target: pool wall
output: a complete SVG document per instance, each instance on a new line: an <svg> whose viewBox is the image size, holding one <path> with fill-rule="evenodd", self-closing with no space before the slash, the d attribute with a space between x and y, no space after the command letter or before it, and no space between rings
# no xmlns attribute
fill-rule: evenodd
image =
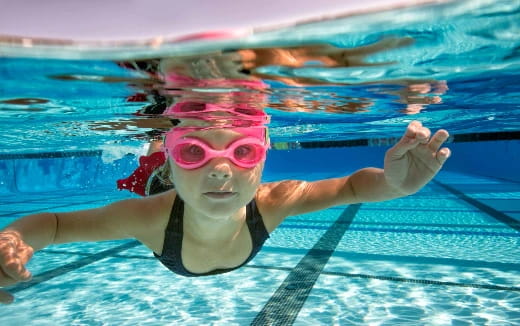
<svg viewBox="0 0 520 326"><path fill-rule="evenodd" d="M128 176L137 166L137 156L128 155L109 164L103 163L100 152L77 152L68 154L62 153L0 155L0 193L37 192L67 189L106 187L115 187L116 180ZM309 172L309 179L312 180L314 171L318 174L328 171L343 171L348 174L360 168L369 166L382 167L384 155L389 146L352 146L348 147L313 148L280 150L270 150L263 175L269 180L279 174L289 175L293 173ZM520 140L508 140L506 141L490 141L451 143L452 156L445 165L444 170L461 172L504 179L520 183Z"/></svg>
<svg viewBox="0 0 520 326"><path fill-rule="evenodd" d="M287 172L316 171L322 172L327 170L336 171L343 170L348 173L367 166L382 167L385 151L390 147L386 146L365 146L361 147L319 148L292 150L278 150L269 152L265 173L276 172ZM452 156L445 164L444 169L446 170L499 178L511 181L520 182L520 140L508 140L506 141L488 141L452 143L445 145L452 150Z"/></svg>
<svg viewBox="0 0 520 326"><path fill-rule="evenodd" d="M24 158L22 154L15 157L0 158L0 193L11 192L36 192L51 191L61 189L95 188L109 186L114 186L117 179L127 175L137 167L137 158L133 155L128 155L110 164L103 163L100 153L94 152L75 153L71 156L55 153L44 153L37 157L33 155Z"/></svg>

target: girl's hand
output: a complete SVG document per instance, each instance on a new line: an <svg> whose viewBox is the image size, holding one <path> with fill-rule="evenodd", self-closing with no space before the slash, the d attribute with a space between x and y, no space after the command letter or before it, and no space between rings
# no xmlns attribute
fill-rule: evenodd
<svg viewBox="0 0 520 326"><path fill-rule="evenodd" d="M6 231L0 232L0 287L10 286L16 283L30 280L32 276L30 272L25 268L25 264L29 261L33 254L33 248L26 244L21 238L18 232L8 230ZM0 291L0 303L11 303L14 299L12 295L4 291Z"/></svg>
<svg viewBox="0 0 520 326"><path fill-rule="evenodd" d="M399 142L387 151L385 156L384 171L386 182L402 195L408 195L416 192L432 179L441 168L444 163L449 157L451 153L448 148L441 148L442 144L448 139L449 135L447 131L442 129L437 131L430 139L431 134L429 129L422 126L421 122L417 121L412 121L408 126L406 132Z"/></svg>

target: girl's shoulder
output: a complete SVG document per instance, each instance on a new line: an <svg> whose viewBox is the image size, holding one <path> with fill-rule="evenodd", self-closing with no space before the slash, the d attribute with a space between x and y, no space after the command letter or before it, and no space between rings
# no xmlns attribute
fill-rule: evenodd
<svg viewBox="0 0 520 326"><path fill-rule="evenodd" d="M172 206L176 196L176 193L174 189L155 195L132 199L126 202L121 202L120 205L125 206L125 210L127 211L129 216L133 216L136 226L140 228L144 225L150 227L159 226L165 223L167 223Z"/></svg>
<svg viewBox="0 0 520 326"><path fill-rule="evenodd" d="M154 195L143 197L138 199L141 203L138 209L141 210L142 215L150 216L151 213L155 218L160 219L164 219L165 215L169 216L172 206L177 195L176 190L172 189L167 191Z"/></svg>
<svg viewBox="0 0 520 326"><path fill-rule="evenodd" d="M161 238L168 223L170 214L176 195L175 190L170 190L159 194L135 199L132 205L126 209L132 210L132 214L134 217L133 222L131 234L137 239L154 251L160 249L162 242L157 240Z"/></svg>
<svg viewBox="0 0 520 326"><path fill-rule="evenodd" d="M286 217L290 215L295 203L303 194L306 182L297 180L284 180L275 182L261 184L256 192L255 199L258 208L262 216L267 229L270 232L276 228Z"/></svg>

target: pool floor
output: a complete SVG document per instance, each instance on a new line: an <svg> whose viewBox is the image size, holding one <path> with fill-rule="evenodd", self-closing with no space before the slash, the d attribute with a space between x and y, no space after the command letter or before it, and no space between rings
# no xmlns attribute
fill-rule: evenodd
<svg viewBox="0 0 520 326"><path fill-rule="evenodd" d="M416 195L387 202L341 206L318 212L288 218L273 234L257 257L245 267L231 273L201 278L184 278L171 273L159 263L145 247L133 240L53 245L35 254L28 267L34 275L33 280L10 288L17 300L10 306L0 306L0 325L309 325L520 325L520 185L504 180L443 171L435 180ZM23 215L42 211L65 211L98 206L118 199L127 198L129 194L111 189L101 189L94 191L69 190L39 194L0 195L0 227Z"/></svg>

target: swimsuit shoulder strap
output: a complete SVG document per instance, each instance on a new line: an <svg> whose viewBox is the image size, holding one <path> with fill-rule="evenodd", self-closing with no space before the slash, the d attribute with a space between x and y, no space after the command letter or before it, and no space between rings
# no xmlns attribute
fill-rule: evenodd
<svg viewBox="0 0 520 326"><path fill-rule="evenodd" d="M170 214L169 221L166 230L168 232L172 232L182 234L183 232L183 224L184 206L184 202L177 193Z"/></svg>
<svg viewBox="0 0 520 326"><path fill-rule="evenodd" d="M175 258L180 260L180 254L182 245L183 233L183 225L184 205L183 201L177 193L171 210L169 219L168 224L165 231L165 239L164 239L162 256L176 257Z"/></svg>
<svg viewBox="0 0 520 326"><path fill-rule="evenodd" d="M258 252L267 238L269 238L269 234L265 226L262 215L260 213L256 204L256 202L254 199L246 206L246 221L252 238L253 248L251 258Z"/></svg>

